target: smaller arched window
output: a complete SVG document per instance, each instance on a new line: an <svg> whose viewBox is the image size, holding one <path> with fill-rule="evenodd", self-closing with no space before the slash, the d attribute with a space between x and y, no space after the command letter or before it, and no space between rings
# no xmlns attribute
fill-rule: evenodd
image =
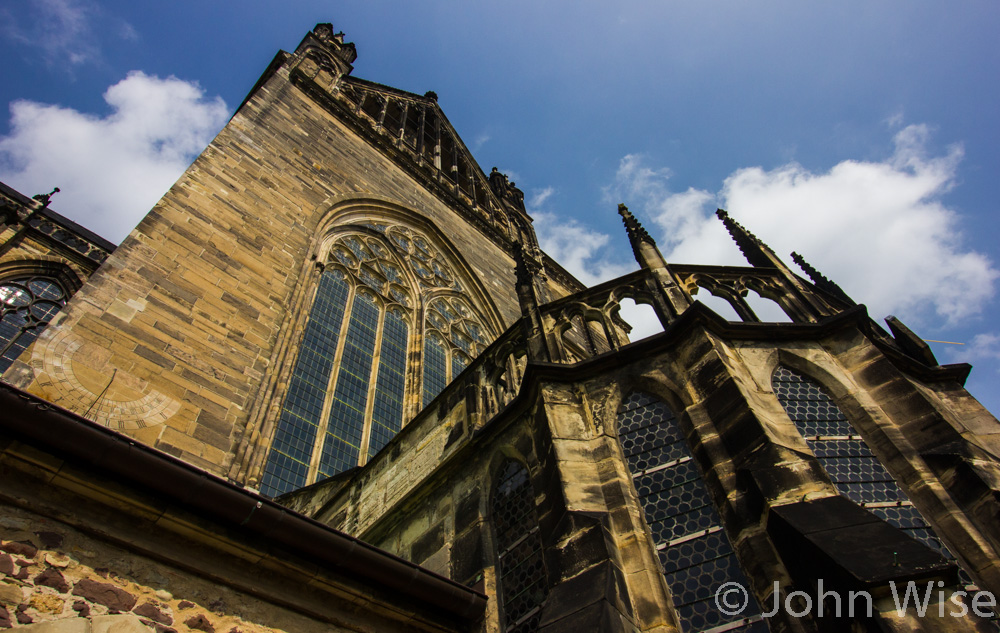
<svg viewBox="0 0 1000 633"><path fill-rule="evenodd" d="M489 343L485 328L469 303L462 296L439 296L428 302L425 318L425 342L423 392L423 403L426 407L450 382L456 378Z"/></svg>
<svg viewBox="0 0 1000 633"><path fill-rule="evenodd" d="M948 556L952 557L902 490L854 428L840 408L820 385L802 374L783 366L777 366L772 375L773 391L789 417L802 435L839 492L906 533Z"/></svg>
<svg viewBox="0 0 1000 633"><path fill-rule="evenodd" d="M0 284L0 372L4 372L48 324L53 317L62 309L68 298L68 294L61 285L53 279L42 276L23 276L8 280Z"/></svg>
<svg viewBox="0 0 1000 633"><path fill-rule="evenodd" d="M709 629L741 632L766 631L766 626L760 622L759 609L752 597L744 611L736 615L719 610L715 592L727 582L736 582L745 587L749 585L739 566L718 514L673 412L664 402L648 394L634 393L623 401L618 413L619 437L648 524L652 533L677 614L684 630L703 631Z"/></svg>
<svg viewBox="0 0 1000 633"><path fill-rule="evenodd" d="M547 581L543 560L543 552L535 506L535 500L527 469L519 462L512 460L504 464L500 471L492 496L492 515L496 533L497 571L501 612L502 632L507 633L529 633L537 630L541 617L541 608L547 593Z"/></svg>

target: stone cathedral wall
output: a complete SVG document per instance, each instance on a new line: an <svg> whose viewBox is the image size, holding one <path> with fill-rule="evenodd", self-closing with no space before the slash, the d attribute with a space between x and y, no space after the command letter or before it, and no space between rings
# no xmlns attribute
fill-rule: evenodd
<svg viewBox="0 0 1000 633"><path fill-rule="evenodd" d="M420 214L446 234L490 297L504 327L519 315L513 291L513 260L379 151L360 138L289 82L287 69L280 69L252 96L208 148L105 263L30 350L5 375L9 381L60 406L82 414L217 474L228 472L252 414L264 397L262 385L289 351L290 306L308 304L308 298L295 295L313 264L319 223L331 207L354 197L387 201Z"/></svg>

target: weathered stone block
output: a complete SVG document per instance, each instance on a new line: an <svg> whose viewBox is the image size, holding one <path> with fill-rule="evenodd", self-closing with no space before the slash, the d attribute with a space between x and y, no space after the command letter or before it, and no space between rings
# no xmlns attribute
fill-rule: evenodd
<svg viewBox="0 0 1000 633"><path fill-rule="evenodd" d="M110 583L103 583L87 579L82 579L75 584L72 594L103 605L113 610L125 612L130 611L136 603L136 598L128 592Z"/></svg>

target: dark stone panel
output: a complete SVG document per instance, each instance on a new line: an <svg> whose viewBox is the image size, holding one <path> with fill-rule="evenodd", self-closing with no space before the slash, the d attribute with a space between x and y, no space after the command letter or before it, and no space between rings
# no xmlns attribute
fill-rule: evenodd
<svg viewBox="0 0 1000 633"><path fill-rule="evenodd" d="M551 589L543 609L542 629L548 631L547 626L561 620L565 620L582 611L587 611L594 606L611 609L617 613L632 618L632 609L628 596L627 587L621 571L610 560L590 568L575 576L560 583Z"/></svg>
<svg viewBox="0 0 1000 633"><path fill-rule="evenodd" d="M885 586L890 580L900 581L924 579L937 576L944 576L957 583L957 568L936 552L841 495L821 499L771 507L766 530L780 552L791 573L812 584L821 577L829 587L847 591Z"/></svg>
<svg viewBox="0 0 1000 633"><path fill-rule="evenodd" d="M547 609L543 610L543 622L538 629L540 633L580 633L584 631L591 633L633 633L635 629L634 624L628 621L609 603L604 600L590 605L559 618L559 613L554 613L550 616Z"/></svg>
<svg viewBox="0 0 1000 633"><path fill-rule="evenodd" d="M411 548L411 560L415 562L419 563L425 560L444 546L445 538L444 522L439 522L422 535L415 540Z"/></svg>
<svg viewBox="0 0 1000 633"><path fill-rule="evenodd" d="M455 523L455 531L460 534L480 519L480 505L481 495L477 489L457 502L456 506Z"/></svg>
<svg viewBox="0 0 1000 633"><path fill-rule="evenodd" d="M612 540L609 530L602 520L604 516L585 512L565 512L549 540L561 543L562 547L546 547L545 554L546 565L550 578L564 578L573 577L581 571L594 565L614 559L618 549Z"/></svg>
<svg viewBox="0 0 1000 633"><path fill-rule="evenodd" d="M473 581L479 577L486 565L484 558L483 535L481 529L472 529L466 532L461 533L454 539L451 550L452 578L459 582L466 584Z"/></svg>

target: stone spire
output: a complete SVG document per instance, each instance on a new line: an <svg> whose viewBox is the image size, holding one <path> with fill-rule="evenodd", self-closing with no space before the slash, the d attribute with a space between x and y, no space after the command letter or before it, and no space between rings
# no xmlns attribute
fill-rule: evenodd
<svg viewBox="0 0 1000 633"><path fill-rule="evenodd" d="M792 251L791 256L793 260L810 278L813 282L815 286L844 301L851 305L857 305L838 285L824 276L812 266L798 253Z"/></svg>
<svg viewBox="0 0 1000 633"><path fill-rule="evenodd" d="M751 266L758 268L774 268L796 292L796 296L790 299L790 307L794 312L789 314L793 319L816 322L824 313L824 306L807 288L804 281L790 270L788 266L761 240L739 223L732 219L724 209L717 209L716 215L722 222Z"/></svg>
<svg viewBox="0 0 1000 633"><path fill-rule="evenodd" d="M524 246L521 242L515 240L514 245L515 277L516 292L522 314L522 322L527 344L528 357L532 360L551 361L553 357L547 341L546 333L544 329L533 275L529 267Z"/></svg>
<svg viewBox="0 0 1000 633"><path fill-rule="evenodd" d="M514 244L515 276L517 285L519 289L524 286L533 287L533 276L528 267L526 260L524 247L521 242L517 241Z"/></svg>
<svg viewBox="0 0 1000 633"><path fill-rule="evenodd" d="M776 267L780 261L772 250L751 232L730 217L724 209L717 209L716 215L721 220L743 254L750 264L755 267Z"/></svg>
<svg viewBox="0 0 1000 633"><path fill-rule="evenodd" d="M621 216L628 235L635 259L641 264L643 264L644 255L642 245L647 244L652 247L657 248L655 242L638 220L637 220L624 203L618 204L618 212Z"/></svg>
<svg viewBox="0 0 1000 633"><path fill-rule="evenodd" d="M654 298L653 306L664 325L688 308L693 301L687 291L683 289L650 235L624 204L618 204L618 212L621 216L636 260L643 269L649 270L652 274L652 278L650 290Z"/></svg>

